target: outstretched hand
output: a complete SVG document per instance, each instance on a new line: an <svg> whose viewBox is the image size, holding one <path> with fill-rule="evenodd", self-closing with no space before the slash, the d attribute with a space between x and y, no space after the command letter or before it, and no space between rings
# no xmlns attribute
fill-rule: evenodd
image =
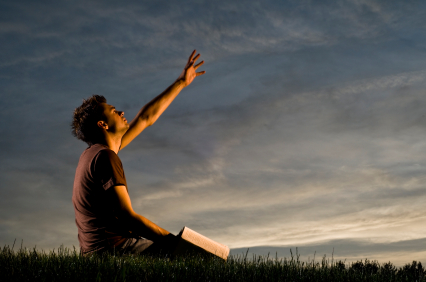
<svg viewBox="0 0 426 282"><path fill-rule="evenodd" d="M196 50L194 50L190 56L186 65L184 69L180 75L177 80L181 80L184 84L185 87L189 85L194 79L196 77L205 73L205 71L197 72L196 73L197 68L201 66L204 62L205 61L202 61L196 65L194 65L197 60L200 56L200 54L199 54L194 57Z"/></svg>

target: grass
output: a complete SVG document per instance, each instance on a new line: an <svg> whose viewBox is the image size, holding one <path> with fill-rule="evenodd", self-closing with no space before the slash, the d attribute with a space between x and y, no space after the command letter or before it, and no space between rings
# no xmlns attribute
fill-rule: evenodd
<svg viewBox="0 0 426 282"><path fill-rule="evenodd" d="M166 257L95 255L88 257L80 256L77 251L61 247L57 250L47 253L24 248L14 251L13 247L5 246L0 251L0 281L143 281L303 281L325 281L330 282L337 281L341 282L346 281L426 281L426 272L421 263L413 262L402 267L398 268L389 263L381 264L375 261L368 260L347 264L341 261L327 260L324 256L320 262L301 262L298 255L285 259L256 256L249 260L245 255L237 256L231 256L226 262L220 259L195 256L179 257L172 259Z"/></svg>

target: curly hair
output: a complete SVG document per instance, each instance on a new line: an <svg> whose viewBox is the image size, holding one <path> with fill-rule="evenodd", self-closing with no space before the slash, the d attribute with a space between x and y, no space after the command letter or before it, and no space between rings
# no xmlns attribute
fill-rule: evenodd
<svg viewBox="0 0 426 282"><path fill-rule="evenodd" d="M93 95L87 99L83 99L82 105L78 107L74 110L73 120L71 124L72 129L72 133L76 138L81 140L85 142L90 146L96 143L99 139L99 129L97 126L97 122L103 119L103 107L99 104L107 102L105 97L100 95Z"/></svg>

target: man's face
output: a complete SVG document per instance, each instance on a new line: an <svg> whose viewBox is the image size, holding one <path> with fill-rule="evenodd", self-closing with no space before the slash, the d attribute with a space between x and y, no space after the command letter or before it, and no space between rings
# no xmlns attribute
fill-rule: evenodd
<svg viewBox="0 0 426 282"><path fill-rule="evenodd" d="M104 115L106 120L105 121L108 126L108 131L115 133L125 133L129 127L129 125L127 121L124 117L124 112L122 111L117 111L114 106L104 103L102 103L102 107L104 108Z"/></svg>

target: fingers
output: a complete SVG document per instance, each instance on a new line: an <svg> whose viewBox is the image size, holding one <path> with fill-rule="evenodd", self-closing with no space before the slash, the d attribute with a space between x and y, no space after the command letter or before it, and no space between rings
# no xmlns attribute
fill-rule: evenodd
<svg viewBox="0 0 426 282"><path fill-rule="evenodd" d="M194 57L195 52L196 54L196 50L194 50L191 54L188 60L187 64L188 66L192 64L190 63L194 64L197 61L200 56L200 54L198 54Z"/></svg>
<svg viewBox="0 0 426 282"><path fill-rule="evenodd" d="M200 54L197 54L193 60L194 64L200 56Z"/></svg>
<svg viewBox="0 0 426 282"><path fill-rule="evenodd" d="M199 59L200 55L201 54L197 54L194 58L196 51L195 49L191 54L188 60L187 64L188 65L184 68L187 69L191 67L194 67L194 71L195 70L200 67L200 66L204 64L204 61L202 61L196 65L194 65L197 60ZM202 72L197 72L195 73L197 77L198 76L202 75L206 72L204 71L200 71Z"/></svg>
<svg viewBox="0 0 426 282"><path fill-rule="evenodd" d="M194 68L195 70L205 62L203 61L200 62L200 63L194 66ZM194 62L195 64L195 59Z"/></svg>
<svg viewBox="0 0 426 282"><path fill-rule="evenodd" d="M188 60L187 64L189 64L192 60L193 57L196 52L196 50L194 50L191 54Z"/></svg>

